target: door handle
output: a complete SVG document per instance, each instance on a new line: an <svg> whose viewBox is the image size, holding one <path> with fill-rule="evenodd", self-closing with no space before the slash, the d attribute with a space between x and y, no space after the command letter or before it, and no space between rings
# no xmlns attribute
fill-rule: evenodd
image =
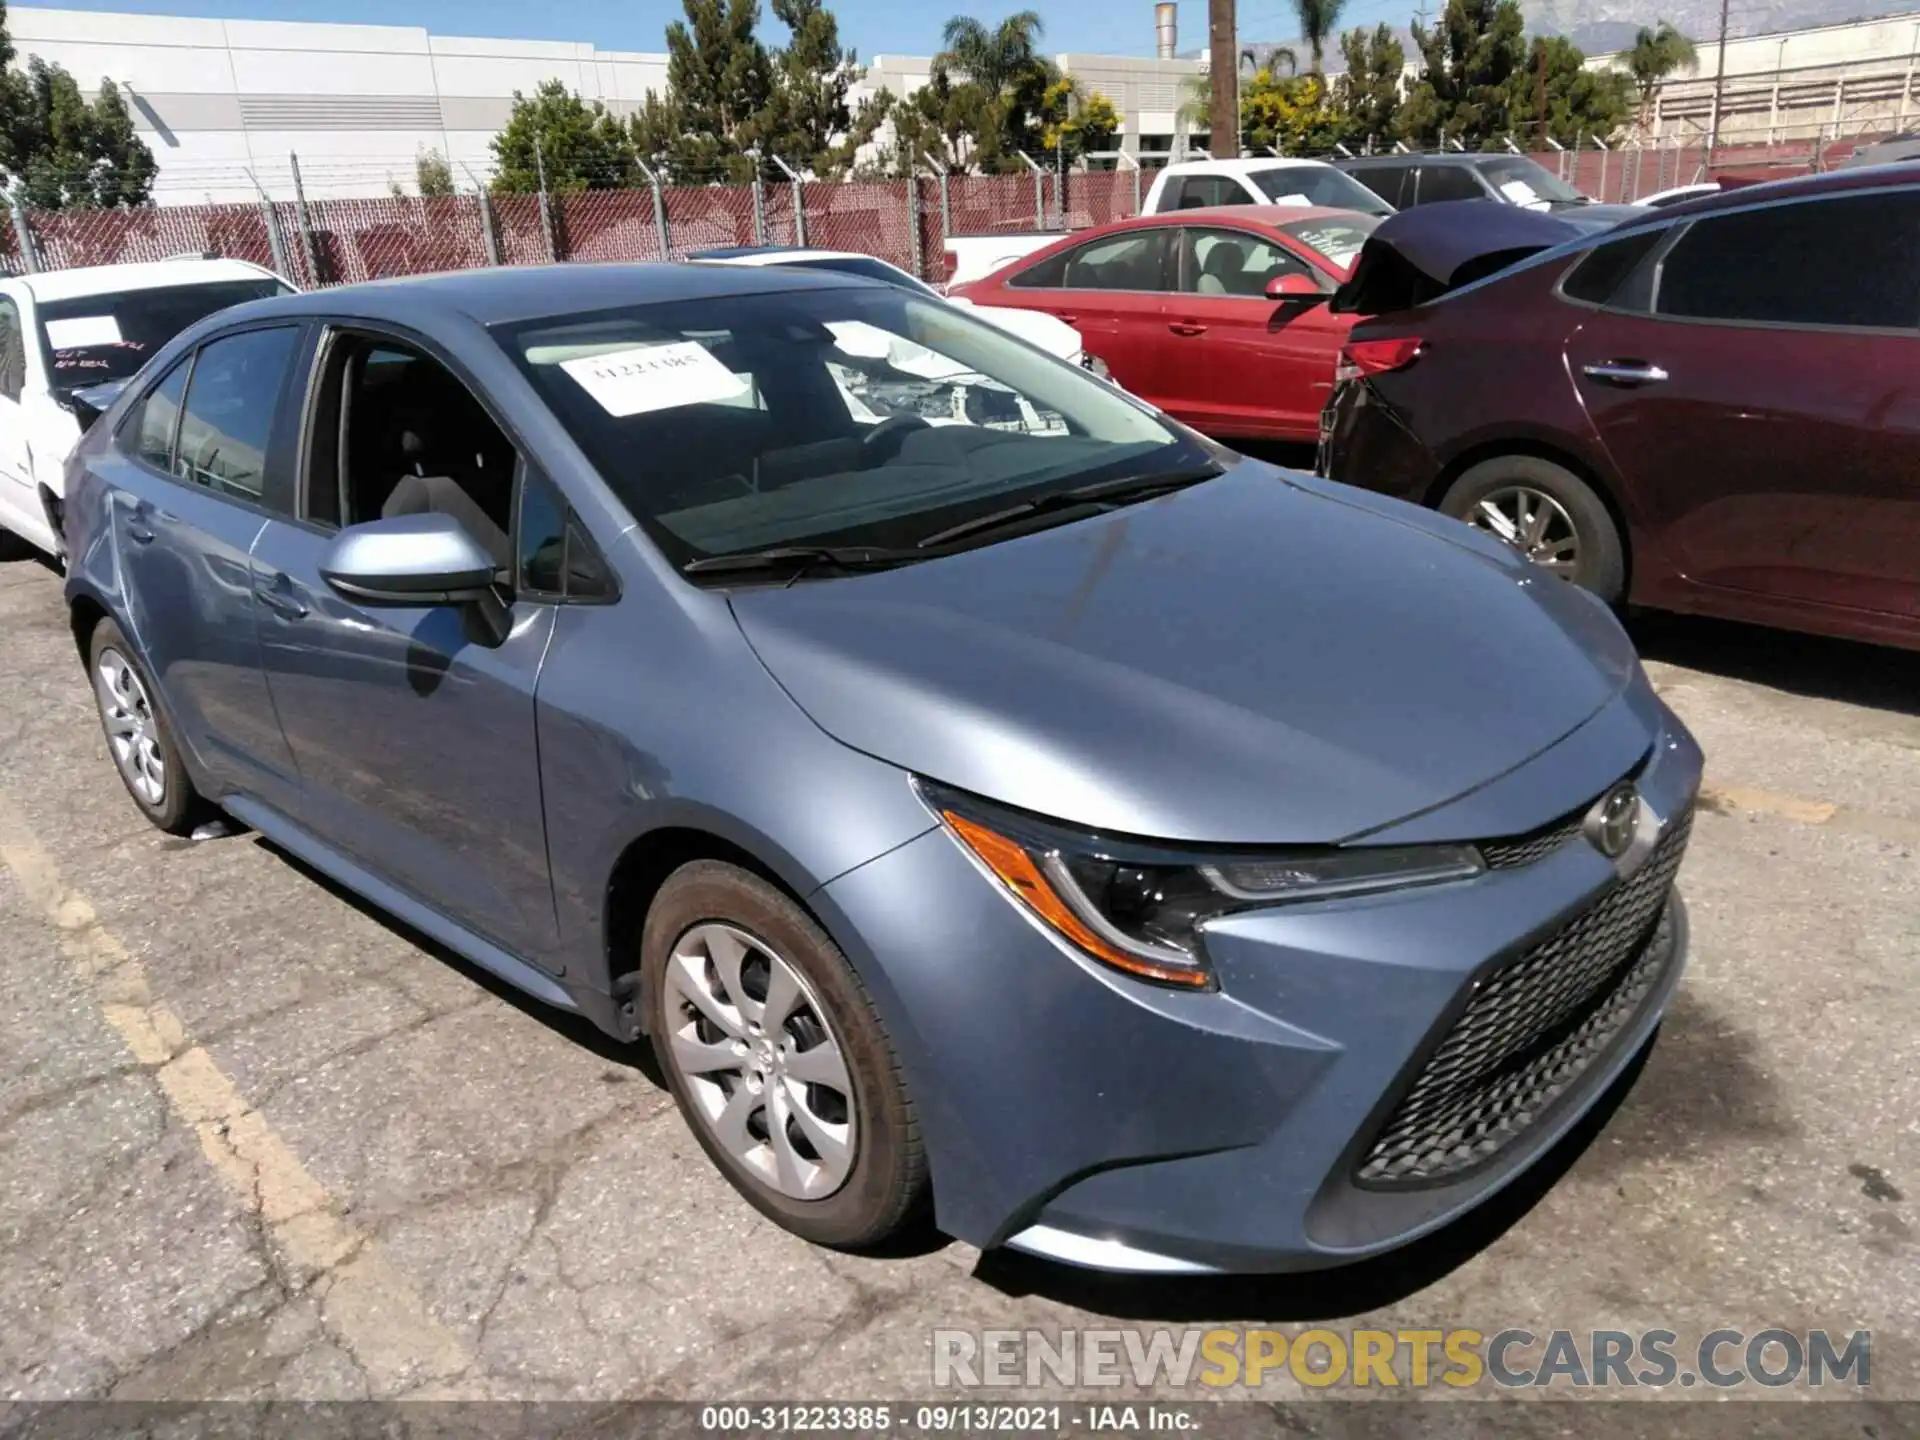
<svg viewBox="0 0 1920 1440"><path fill-rule="evenodd" d="M286 618L293 620L303 619L310 614L310 608L293 594L289 577L282 573L276 574L270 585L255 585L255 596L265 605Z"/></svg>
<svg viewBox="0 0 1920 1440"><path fill-rule="evenodd" d="M1077 321L1078 317L1077 313L1073 313L1055 312L1057 319L1069 324L1073 324Z"/></svg>
<svg viewBox="0 0 1920 1440"><path fill-rule="evenodd" d="M130 539L142 545L151 543L156 537L156 533L149 524L153 513L152 505L142 500L135 503L128 513L125 528Z"/></svg>
<svg viewBox="0 0 1920 1440"><path fill-rule="evenodd" d="M1664 381L1669 378L1668 372L1659 365L1644 361L1620 359L1593 363L1582 366L1582 373L1588 378L1603 384L1624 388L1631 388Z"/></svg>
<svg viewBox="0 0 1920 1440"><path fill-rule="evenodd" d="M1204 334L1208 326L1191 321L1177 321L1168 323L1168 329L1174 334L1184 336L1196 336Z"/></svg>

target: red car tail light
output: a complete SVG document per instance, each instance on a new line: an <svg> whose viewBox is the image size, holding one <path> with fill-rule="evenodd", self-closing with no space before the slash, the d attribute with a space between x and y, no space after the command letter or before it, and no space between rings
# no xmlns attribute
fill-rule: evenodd
<svg viewBox="0 0 1920 1440"><path fill-rule="evenodd" d="M1336 365L1336 383L1403 369L1425 352L1425 339L1414 337L1390 339L1354 341L1343 347Z"/></svg>

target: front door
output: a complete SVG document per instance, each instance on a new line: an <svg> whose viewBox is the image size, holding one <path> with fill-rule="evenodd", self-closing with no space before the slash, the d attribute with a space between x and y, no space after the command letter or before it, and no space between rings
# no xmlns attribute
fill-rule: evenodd
<svg viewBox="0 0 1920 1440"><path fill-rule="evenodd" d="M1325 302L1276 301L1265 294L1269 282L1287 273L1313 277L1316 272L1274 239L1239 229L1187 226L1179 234L1179 289L1166 310L1166 328L1174 347L1168 370L1166 410L1208 434L1316 440L1320 413L1330 396L1336 356L1351 322L1330 312Z"/></svg>
<svg viewBox="0 0 1920 1440"><path fill-rule="evenodd" d="M1086 352L1104 362L1115 380L1133 395L1162 408L1167 389L1165 307L1173 281L1169 227L1140 227L1095 239L1027 268L1002 288L1006 303L1047 311L1079 329Z"/></svg>
<svg viewBox="0 0 1920 1440"><path fill-rule="evenodd" d="M312 458L300 520L270 523L253 549L253 587L259 603L262 657L275 706L299 768L302 787L293 818L330 845L468 929L536 964L551 956L555 933L535 730L535 689L555 619L552 605L517 599L505 643L491 644L459 606L369 606L336 593L320 576L321 560L338 526L427 508L455 514L500 562L504 587L512 588L516 454L492 416L438 360L402 343L343 333L329 341L321 363ZM345 394L347 425L337 423Z"/></svg>
<svg viewBox="0 0 1920 1440"><path fill-rule="evenodd" d="M1648 313L1597 312L1569 339L1569 369L1605 446L1674 562L1699 584L1801 604L1895 614L1920 614L1920 191L1883 191L1738 212L1696 221L1661 260Z"/></svg>
<svg viewBox="0 0 1920 1440"><path fill-rule="evenodd" d="M303 338L301 327L282 325L221 336L180 361L145 395L125 424L123 450L105 463L113 489L113 539L122 569L129 623L182 739L198 760L209 799L247 792L276 803L291 792L294 770L260 668L248 553L274 510L291 506L291 420L276 423Z"/></svg>
<svg viewBox="0 0 1920 1440"><path fill-rule="evenodd" d="M46 522L34 482L22 400L27 374L25 329L19 303L11 296L0 295L0 528L12 529L39 544L46 539Z"/></svg>

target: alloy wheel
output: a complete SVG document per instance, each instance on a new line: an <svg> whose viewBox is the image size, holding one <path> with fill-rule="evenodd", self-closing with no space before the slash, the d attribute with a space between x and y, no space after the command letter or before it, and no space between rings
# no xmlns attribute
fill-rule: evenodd
<svg viewBox="0 0 1920 1440"><path fill-rule="evenodd" d="M1567 509L1551 495L1528 486L1509 486L1494 490L1476 502L1464 517L1469 524L1491 534L1539 566L1569 580L1574 578L1582 558L1579 531Z"/></svg>
<svg viewBox="0 0 1920 1440"><path fill-rule="evenodd" d="M665 967L667 1058L679 1074L696 1113L725 1151L781 1196L819 1201L837 1191L851 1174L858 1140L856 1105L843 1047L814 991L800 971L758 939L730 925L710 921L690 928L676 943Z"/></svg>
<svg viewBox="0 0 1920 1440"><path fill-rule="evenodd" d="M105 649L98 658L95 680L97 697L113 756L128 786L143 803L156 809L166 802L167 774L156 716L142 680L132 664L116 650Z"/></svg>

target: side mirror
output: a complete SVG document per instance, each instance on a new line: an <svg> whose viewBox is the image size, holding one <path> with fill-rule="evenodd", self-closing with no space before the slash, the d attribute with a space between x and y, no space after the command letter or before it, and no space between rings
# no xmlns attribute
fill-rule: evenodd
<svg viewBox="0 0 1920 1440"><path fill-rule="evenodd" d="M1326 293L1317 281L1311 276L1294 271L1273 277L1266 285L1265 293L1268 299L1284 302L1299 302L1318 301L1326 298Z"/></svg>
<svg viewBox="0 0 1920 1440"><path fill-rule="evenodd" d="M328 584L345 596L374 605L423 606L472 603L492 594L496 562L452 515L429 512L382 519L346 527L335 537L321 557L319 571Z"/></svg>

